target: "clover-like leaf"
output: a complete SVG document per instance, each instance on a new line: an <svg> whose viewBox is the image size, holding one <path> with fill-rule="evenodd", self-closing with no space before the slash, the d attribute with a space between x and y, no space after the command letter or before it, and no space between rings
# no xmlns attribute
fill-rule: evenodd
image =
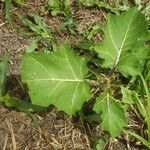
<svg viewBox="0 0 150 150"><path fill-rule="evenodd" d="M94 49L98 54L100 58L104 59L103 66L103 67L108 68L116 68L125 76L134 75L132 76L139 74L140 71L142 66L141 64L143 60L145 60L149 51L149 47L146 45L146 41L150 39L150 36L147 29L147 23L143 14L135 8L132 8L118 16L110 14L108 16L108 21L106 25L104 26L103 31L105 35L103 43L94 45Z"/></svg>
<svg viewBox="0 0 150 150"><path fill-rule="evenodd" d="M117 135L119 135L123 128L127 123L123 108L122 107L120 103L118 102L112 97L107 93L103 93L102 95L98 97L94 106L93 110L98 113L102 113L102 121L101 125L102 129L109 132L114 139Z"/></svg>
<svg viewBox="0 0 150 150"><path fill-rule="evenodd" d="M85 79L88 69L86 65L86 61L85 58L79 56L74 53L67 45L63 44L61 46L58 51L49 53L28 53L24 56L22 65L21 70L22 81L28 85L30 98L33 104L42 106L46 107L52 104L58 108L60 110L62 110L71 115L75 113L78 110L80 110L83 104L90 96L90 88Z"/></svg>

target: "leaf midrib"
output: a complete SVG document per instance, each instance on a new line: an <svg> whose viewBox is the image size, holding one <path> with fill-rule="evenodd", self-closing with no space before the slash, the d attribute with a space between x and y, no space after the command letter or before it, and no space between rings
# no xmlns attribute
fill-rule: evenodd
<svg viewBox="0 0 150 150"><path fill-rule="evenodd" d="M30 81L54 81L67 82L84 82L86 80L81 80L77 79L79 80L75 79L77 80L73 79L65 79L57 78L54 78L50 79L39 79L27 80Z"/></svg>
<svg viewBox="0 0 150 150"><path fill-rule="evenodd" d="M67 82L82 82L86 81L83 79L79 79L76 77L70 64L66 53L65 54L67 63L68 63L70 70L72 74L75 79L68 79L58 78L54 78L48 71L40 62L35 59L37 58L31 57L31 59L32 59L37 63L43 68L50 78L44 79L46 78L42 79L37 79L27 80L30 81L52 81Z"/></svg>
<svg viewBox="0 0 150 150"><path fill-rule="evenodd" d="M118 48L114 40L113 39L112 33L111 32L111 28L109 24L108 23L110 38L111 36L111 40L118 53L116 60L114 64L114 66L117 66L118 63L121 55L124 44L127 38L128 33L130 29L131 24L135 14L135 12L134 12L131 17L130 22L129 20L129 24L126 31L123 39L122 42L120 49Z"/></svg>

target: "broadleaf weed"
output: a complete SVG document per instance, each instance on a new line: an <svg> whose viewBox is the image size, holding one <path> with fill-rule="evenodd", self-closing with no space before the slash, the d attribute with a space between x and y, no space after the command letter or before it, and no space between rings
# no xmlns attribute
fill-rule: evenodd
<svg viewBox="0 0 150 150"><path fill-rule="evenodd" d="M3 87L6 85L4 80L0 83L1 89L1 95L0 102L2 102L9 107L15 107L22 111L29 112L41 111L51 105L55 106L60 110L62 110L68 114L73 115L78 112L83 120L89 120L90 122L99 120L102 130L109 132L111 137L114 139L122 132L129 134L142 141L144 145L150 148L150 96L149 87L147 83L149 79L150 74L148 69L146 77L142 75L146 65L150 47L146 43L149 39L149 33L147 29L148 24L143 14L136 8L129 8L128 2L124 0L123 7L120 6L120 1L116 1L115 7L111 6L106 3L95 0L85 1L87 0L79 0L80 4L83 4L89 7L94 6L103 7L114 13L108 15L107 22L105 26L98 25L94 26L83 38L86 42L85 44L81 42L79 43L78 48L86 49L96 52L96 57L89 58L76 54L65 42L58 47L52 33L51 29L43 20L39 15L33 15L29 18L18 15L20 19L36 37L26 49L26 53L23 55L21 67L21 74L22 82L28 86L29 90L29 94L32 103L21 102L17 99L10 96L3 92ZM147 124L147 139L129 130L125 130L124 127L127 127L127 122L126 111L134 105L135 105L140 114L144 119ZM74 17L68 0L62 1L61 0L53 1L49 0L48 3L52 15L55 16L59 14L63 14L64 20L63 25L68 28L71 32L75 34L74 29ZM52 46L52 51L48 53L40 53L34 51L38 46L38 41L48 39ZM82 110L82 105L92 98L96 99L91 116L86 116ZM101 30L104 32L104 41L95 43L91 40L94 34L95 34ZM10 20L10 14L9 9L12 1L10 0L5 3L6 13L6 18ZM99 139L96 146L97 149L104 147L105 143L102 139ZM138 81L142 82L141 86L144 90L144 94L137 90L136 86ZM95 96L91 91L92 86L97 88L100 92ZM92 62L96 64L97 62L97 70L89 67L87 64ZM1 78L5 78L5 64L2 65ZM147 15L149 9L148 5L143 12ZM140 1L136 1L136 5L139 5L138 9L141 9L141 5ZM122 78L128 82L127 85L123 83ZM20 4L21 0L15 2ZM134 90L129 89L133 86ZM127 10L125 12L121 13L123 10Z"/></svg>

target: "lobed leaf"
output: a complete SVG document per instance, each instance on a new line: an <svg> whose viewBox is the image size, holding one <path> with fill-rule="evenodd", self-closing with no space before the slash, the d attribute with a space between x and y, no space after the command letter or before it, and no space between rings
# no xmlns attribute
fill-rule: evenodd
<svg viewBox="0 0 150 150"><path fill-rule="evenodd" d="M120 103L118 102L112 97L108 94L104 93L96 99L96 102L93 109L96 113L102 113L102 121L101 125L102 129L109 132L113 138L114 138L121 133L120 132L124 129L123 128L127 123L123 108L122 107Z"/></svg>
<svg viewBox="0 0 150 150"><path fill-rule="evenodd" d="M142 65L141 64L146 58L149 51L149 47L145 44L148 39L149 41L150 37L150 36L147 29L147 23L145 19L144 15L135 8L132 8L118 16L110 14L108 16L108 22L103 29L105 36L103 43L97 44L94 48L94 49L98 54L100 58L104 59L103 65L102 66L106 68L117 68L119 72L121 72L124 76L128 76L130 75L134 76L140 73Z"/></svg>
<svg viewBox="0 0 150 150"><path fill-rule="evenodd" d="M52 104L58 108L60 110L62 110L71 115L75 113L78 110L80 110L83 104L90 96L90 90L89 85L85 82L85 77L88 71L88 69L86 65L86 60L75 54L72 51L67 45L63 44L61 46L58 51L50 53L29 53L25 54L23 60L21 68L21 71L22 81L28 85L29 90L29 94L31 98L33 104L38 105L45 107L46 107Z"/></svg>

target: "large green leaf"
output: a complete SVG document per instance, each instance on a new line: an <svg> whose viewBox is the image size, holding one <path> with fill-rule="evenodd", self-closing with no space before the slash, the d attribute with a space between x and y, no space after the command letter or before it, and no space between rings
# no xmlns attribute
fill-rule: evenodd
<svg viewBox="0 0 150 150"><path fill-rule="evenodd" d="M49 53L29 53L25 54L23 60L21 70L21 74L23 82L27 84L29 89L29 94L31 98L33 104L43 106L45 107L50 105L51 104L55 105L59 110L62 110L71 115L75 113L76 111L81 109L83 103L89 98L90 94L90 90L89 86L84 79L88 71L88 69L86 65L86 61L85 59L81 57L76 55L69 47L64 44L59 48L59 50L58 51Z"/></svg>
<svg viewBox="0 0 150 150"><path fill-rule="evenodd" d="M117 135L119 135L123 128L126 124L127 121L126 120L125 116L124 111L120 103L118 102L112 97L109 94L105 93L103 94L97 98L96 102L94 106L93 110L98 113L102 113L102 121L101 125L102 129L108 131L114 139Z"/></svg>
<svg viewBox="0 0 150 150"><path fill-rule="evenodd" d="M110 14L108 16L108 21L106 25L105 25L103 29L105 36L103 43L99 44L97 44L94 48L94 50L98 53L100 58L104 59L103 66L103 67L108 68L116 68L125 76L132 75L136 75L140 73L142 60L144 60L147 56L149 49L149 48L145 43L149 38L150 37L147 29L147 23L145 19L144 15L135 8L132 8L128 10L128 11L123 13L119 16L114 15Z"/></svg>

